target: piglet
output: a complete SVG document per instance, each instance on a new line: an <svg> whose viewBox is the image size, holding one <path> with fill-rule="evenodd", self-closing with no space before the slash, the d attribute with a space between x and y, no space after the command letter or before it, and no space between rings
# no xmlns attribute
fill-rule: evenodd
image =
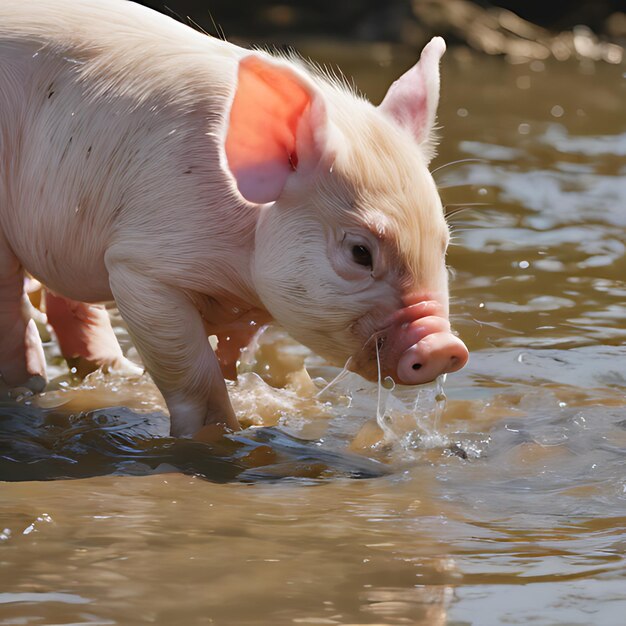
<svg viewBox="0 0 626 626"><path fill-rule="evenodd" d="M202 34L155 12L123 0L5 0L0 3L0 376L7 387L27 384L40 391L46 375L40 340L25 303L25 271L50 289L49 316L65 356L90 361L96 366L128 368L99 302L115 301L147 369L167 401L174 436L193 436L206 424L238 429L221 369L233 376L232 363L258 324L274 319L299 341L329 360L375 381L379 374L406 385L422 384L465 365L468 349L450 330L445 256L449 235L440 199L427 166L434 152L433 130L439 95L439 62L446 45L436 37L424 48L418 63L392 85L377 108L342 83L297 60L246 50ZM216 356L206 338L213 333L223 340Z"/></svg>

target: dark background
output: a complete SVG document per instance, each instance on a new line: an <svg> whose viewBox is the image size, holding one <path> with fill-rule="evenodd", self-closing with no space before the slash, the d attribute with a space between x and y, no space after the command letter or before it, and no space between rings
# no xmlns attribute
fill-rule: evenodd
<svg viewBox="0 0 626 626"><path fill-rule="evenodd" d="M500 31L506 36L522 37L530 40L572 29L579 25L585 25L602 40L622 43L626 37L625 0L501 0L492 3L475 0L294 0L281 2L274 0L144 0L140 3L170 15L178 15L183 22L187 17L211 34L220 35L223 31L228 39L244 39L290 44L304 37L310 37L368 41L385 41L410 45L422 45L436 30L451 43L463 42L478 48L472 35L481 26ZM519 20L501 19L511 11Z"/></svg>

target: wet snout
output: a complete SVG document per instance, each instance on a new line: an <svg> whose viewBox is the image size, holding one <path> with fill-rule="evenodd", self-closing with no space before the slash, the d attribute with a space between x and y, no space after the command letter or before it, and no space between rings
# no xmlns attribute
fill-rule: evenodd
<svg viewBox="0 0 626 626"><path fill-rule="evenodd" d="M398 361L397 370L397 379L401 384L410 385L417 385L432 381L440 375L446 373L454 372L462 368L468 360L468 350L460 339L449 332L441 332L428 335L402 353Z"/></svg>
<svg viewBox="0 0 626 626"><path fill-rule="evenodd" d="M449 321L438 303L427 301L406 307L397 313L387 336L385 348L386 369L396 382L406 385L417 385L430 382L442 374L454 372L461 369L468 361L468 350L462 341L451 332Z"/></svg>

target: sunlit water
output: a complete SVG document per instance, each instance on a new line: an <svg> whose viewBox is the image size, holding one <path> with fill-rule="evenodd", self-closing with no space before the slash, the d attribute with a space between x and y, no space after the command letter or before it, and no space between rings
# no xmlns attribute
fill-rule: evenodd
<svg viewBox="0 0 626 626"><path fill-rule="evenodd" d="M46 345L54 380L47 394L0 406L0 479L4 480L0 505L0 624L425 624L477 624L621 625L626 609L626 87L622 67L582 64L520 65L450 54L444 67L440 121L443 140L435 167L460 159L478 159L440 169L436 174L446 205L480 204L454 217L455 243L450 252L453 323L473 354L469 366L438 388L379 390L351 374L324 388L339 373L291 342L281 331L269 328L243 360L239 382L230 390L239 416L248 431L214 444L169 439L162 402L148 378L132 381L95 374L80 384L66 375L53 342ZM329 52L374 100L410 59L392 59L383 47L341 58Z"/></svg>

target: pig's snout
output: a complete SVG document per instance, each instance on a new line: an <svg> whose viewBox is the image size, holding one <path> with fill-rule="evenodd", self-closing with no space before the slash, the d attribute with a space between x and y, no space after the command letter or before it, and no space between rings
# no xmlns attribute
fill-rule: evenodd
<svg viewBox="0 0 626 626"><path fill-rule="evenodd" d="M416 385L430 382L442 374L456 371L462 368L468 360L468 350L460 339L449 332L441 332L428 335L402 353L399 359L397 367L397 379L401 384L410 385Z"/></svg>
<svg viewBox="0 0 626 626"><path fill-rule="evenodd" d="M451 332L447 318L436 314L437 307L428 306L429 302L407 307L400 312L388 335L388 370L397 383L408 385L417 385L431 382L441 374L454 372L461 369L468 360L468 351L464 343Z"/></svg>

